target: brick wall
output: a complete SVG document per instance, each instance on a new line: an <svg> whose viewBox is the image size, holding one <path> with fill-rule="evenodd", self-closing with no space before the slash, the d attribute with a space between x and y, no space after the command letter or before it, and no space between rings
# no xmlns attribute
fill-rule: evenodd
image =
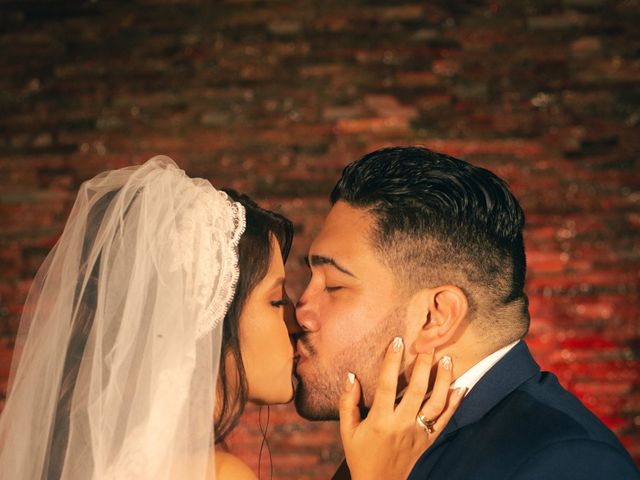
<svg viewBox="0 0 640 480"><path fill-rule="evenodd" d="M5 390L13 338L32 276L61 231L80 182L103 170L141 162L158 152L172 156L191 174L250 193L265 205L280 209L295 221L298 234L288 269L294 296L299 294L306 277L301 259L328 208L327 195L345 163L382 145L419 143L461 157L491 169L509 181L527 213L528 284L533 320L529 343L542 366L556 371L563 383L609 424L640 463L640 273L640 177L638 166L640 107L640 5L638 0L467 0L406 3L395 1L263 1L235 0L212 2L155 0L119 2L40 1L24 2L0 0L0 380ZM290 406L271 408L270 440L276 479L327 479L341 457L336 425L302 422ZM260 442L257 409L250 408L230 443L256 469Z"/></svg>

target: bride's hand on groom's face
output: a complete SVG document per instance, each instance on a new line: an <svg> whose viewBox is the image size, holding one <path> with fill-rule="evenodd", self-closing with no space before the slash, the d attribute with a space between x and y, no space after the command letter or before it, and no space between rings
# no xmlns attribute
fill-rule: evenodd
<svg viewBox="0 0 640 480"><path fill-rule="evenodd" d="M340 430L344 449L352 480L377 478L396 479L406 479L415 463L424 451L431 446L445 427L457 408L465 393L464 389L449 390L452 379L452 366L450 357L443 357L438 363L437 374L431 395L428 400L424 400L429 384L429 378L433 363L433 351L419 354L416 359L409 384L400 403L396 404L397 385L405 346L400 338L396 338L389 347L384 358L372 407L366 419L361 419L359 407L361 388L359 380L349 373L340 401Z"/></svg>

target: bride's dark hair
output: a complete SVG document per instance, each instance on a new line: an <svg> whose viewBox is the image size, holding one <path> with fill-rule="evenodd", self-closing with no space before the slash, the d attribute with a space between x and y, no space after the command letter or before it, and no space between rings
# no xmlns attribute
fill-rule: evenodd
<svg viewBox="0 0 640 480"><path fill-rule="evenodd" d="M256 286L266 275L273 255L280 253L286 262L291 246L293 237L293 224L283 216L260 207L247 196L232 190L225 190L230 198L244 206L246 213L246 228L239 242L238 250L239 274L235 295L224 319L219 375L219 392L217 414L215 421L215 443L221 443L238 422L243 412L248 399L248 388L240 350L239 329L240 316L248 296ZM273 252L272 245L272 237L277 238L281 252ZM232 355L236 368L227 370L226 361ZM229 374L236 377L229 379Z"/></svg>

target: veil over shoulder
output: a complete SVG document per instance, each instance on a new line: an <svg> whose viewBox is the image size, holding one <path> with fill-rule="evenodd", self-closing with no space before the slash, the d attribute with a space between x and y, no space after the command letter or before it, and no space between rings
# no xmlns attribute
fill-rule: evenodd
<svg viewBox="0 0 640 480"><path fill-rule="evenodd" d="M23 312L10 375L9 394L0 421L0 470L2 478L29 480L53 479L74 480L141 480L205 479L212 456L216 381L219 365L222 321L235 291L238 274L237 244L245 228L244 208L204 180L189 178L169 157L157 156L142 165L106 172L83 184L62 235L36 275Z"/></svg>

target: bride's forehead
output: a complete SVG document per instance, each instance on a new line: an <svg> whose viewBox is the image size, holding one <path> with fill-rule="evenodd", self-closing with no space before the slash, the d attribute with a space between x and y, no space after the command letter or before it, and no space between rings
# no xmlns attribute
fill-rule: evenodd
<svg viewBox="0 0 640 480"><path fill-rule="evenodd" d="M282 276L284 271L284 263L281 251L280 245L275 235L272 235L271 238L269 256L269 264L267 272L266 277Z"/></svg>

